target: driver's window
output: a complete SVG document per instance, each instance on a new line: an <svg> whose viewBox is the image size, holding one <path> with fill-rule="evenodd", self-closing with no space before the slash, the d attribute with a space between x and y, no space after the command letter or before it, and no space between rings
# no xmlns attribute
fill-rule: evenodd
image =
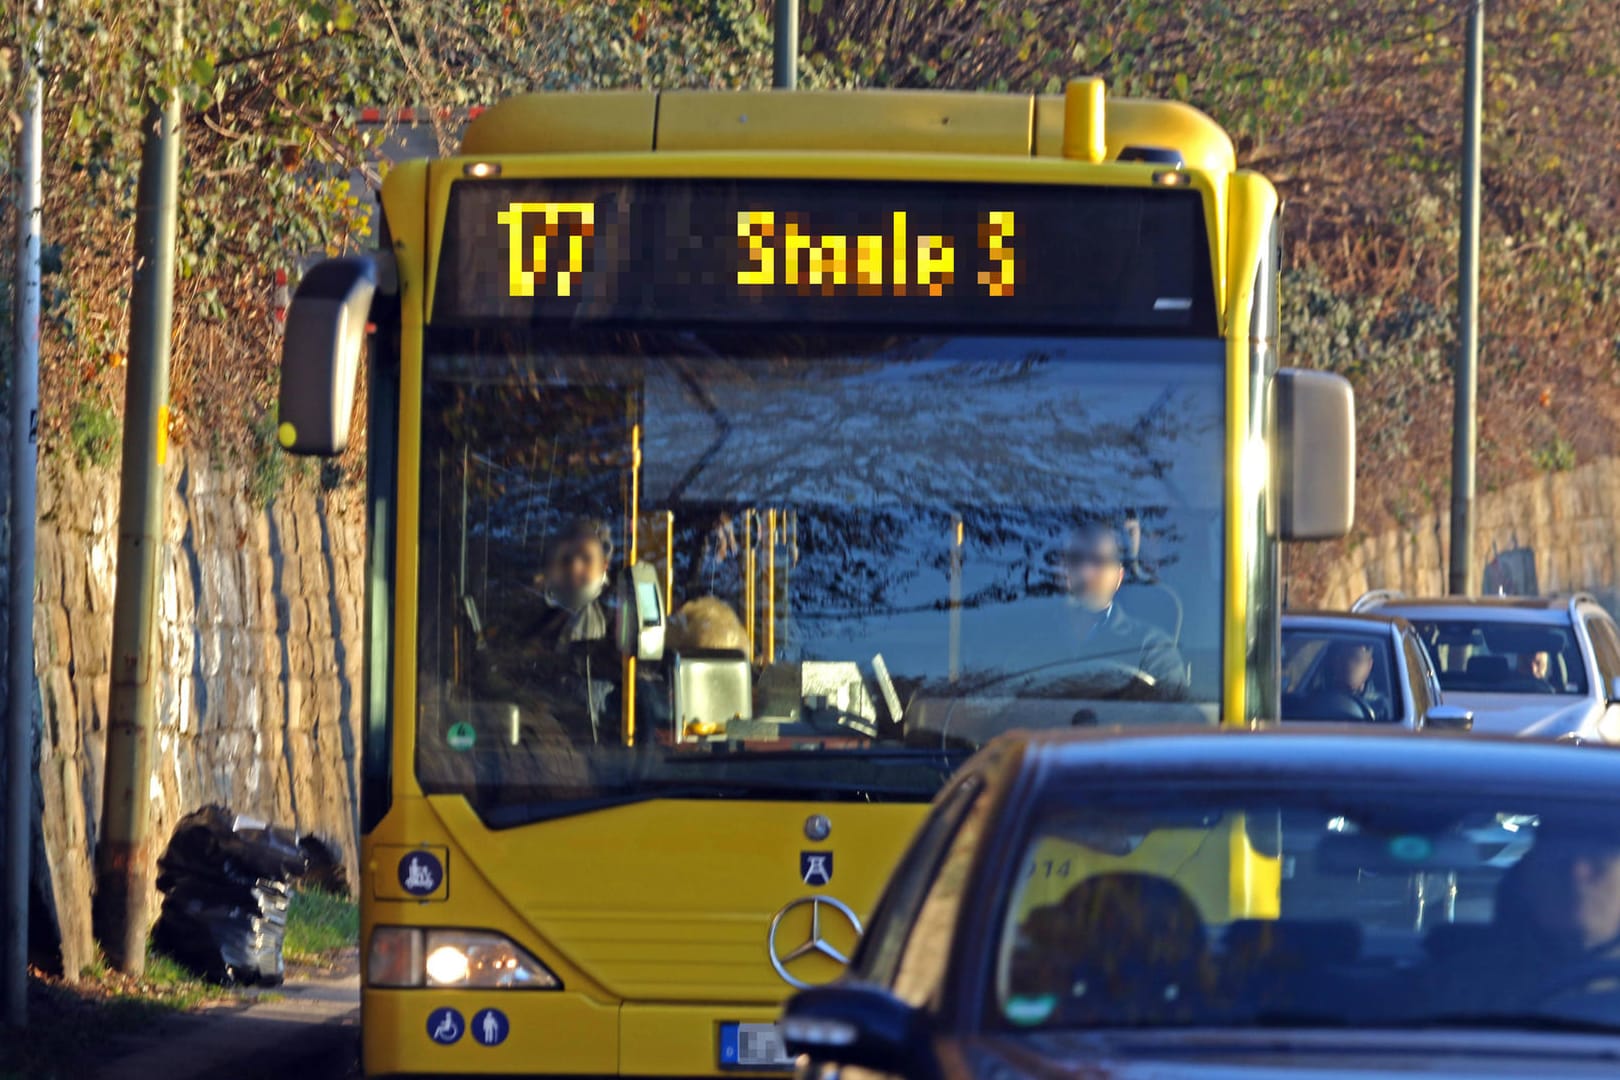
<svg viewBox="0 0 1620 1080"><path fill-rule="evenodd" d="M1387 637L1322 630L1293 629L1284 631L1284 659L1283 719L1331 722L1392 722L1400 719L1400 691L1394 680L1395 665Z"/></svg>

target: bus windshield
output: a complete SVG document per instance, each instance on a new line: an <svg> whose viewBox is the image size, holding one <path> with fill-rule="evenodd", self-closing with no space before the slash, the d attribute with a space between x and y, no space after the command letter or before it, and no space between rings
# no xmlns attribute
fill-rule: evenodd
<svg viewBox="0 0 1620 1080"><path fill-rule="evenodd" d="M1220 700L1225 347L1218 340L939 336L759 329L437 329L429 330L423 384L417 767L427 791L465 794L490 824L513 824L649 798L929 799L962 756L1004 729L1126 722L1214 721Z"/></svg>

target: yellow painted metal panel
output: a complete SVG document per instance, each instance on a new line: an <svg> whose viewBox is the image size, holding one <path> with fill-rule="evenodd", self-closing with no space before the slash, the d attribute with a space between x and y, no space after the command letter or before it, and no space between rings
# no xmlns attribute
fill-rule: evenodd
<svg viewBox="0 0 1620 1080"><path fill-rule="evenodd" d="M406 162L390 171L383 186L382 200L394 247L400 291L401 369L395 557L395 583L393 693L394 708L392 774L395 795L420 793L414 769L416 700L416 651L421 422L421 365L425 318L431 298L426 213L430 167L424 162Z"/></svg>
<svg viewBox="0 0 1620 1080"><path fill-rule="evenodd" d="M441 844L373 844L367 861L373 867L371 896L378 899L411 902L442 902L449 898L451 879L448 848ZM409 874L431 873L422 857L424 853L431 856L438 863L436 882L431 891L407 890L404 886Z"/></svg>
<svg viewBox="0 0 1620 1080"><path fill-rule="evenodd" d="M1226 861L1230 869L1230 908L1235 914L1240 912L1250 918L1278 918L1281 914L1282 859L1280 855L1265 855L1258 852L1252 846L1244 818L1235 815L1227 835L1228 855Z"/></svg>
<svg viewBox="0 0 1620 1080"><path fill-rule="evenodd" d="M1149 836L1130 854L1117 857L1056 836L1043 837L1030 855L1032 860L1016 870L1024 876L1017 898L1018 919L1026 918L1033 910L1062 903L1068 892L1086 878L1114 872L1142 872L1174 879L1190 895L1205 922L1222 923L1245 917L1275 917L1277 910L1278 859L1257 855L1249 845L1242 817L1234 814L1211 829L1164 829Z"/></svg>
<svg viewBox="0 0 1620 1080"><path fill-rule="evenodd" d="M1064 97L1060 95L1040 95L1035 98L1033 116L1032 155L1039 158L1062 158L1065 121Z"/></svg>
<svg viewBox="0 0 1620 1080"><path fill-rule="evenodd" d="M1227 596L1223 633L1223 723L1244 725L1247 662L1248 590L1255 554L1248 546L1247 520L1258 493L1241 467L1249 429L1249 372L1251 361L1249 324L1256 272L1279 201L1270 183L1257 174L1245 172L1232 177L1228 207L1230 267L1223 277L1232 284L1227 302L1226 339L1227 343L1226 504L1225 587Z"/></svg>
<svg viewBox="0 0 1620 1080"><path fill-rule="evenodd" d="M957 154L1029 156L1031 147L1032 100L1029 96L918 91L737 92L671 91L660 95L656 148L661 152L706 151L865 151L881 153Z"/></svg>
<svg viewBox="0 0 1620 1080"><path fill-rule="evenodd" d="M659 94L648 91L605 91L589 93L548 92L517 96L493 106L472 121L463 136L461 153L470 158L554 152L584 153L645 152L653 149Z"/></svg>
<svg viewBox="0 0 1620 1080"><path fill-rule="evenodd" d="M777 1008L735 1008L639 1004L625 1006L621 1012L619 1057L621 1074L628 1076L680 1076L711 1075L716 1071L720 1025L725 1022L770 1023L778 1019ZM751 1073L727 1069L727 1075L756 1075L781 1077L781 1073Z"/></svg>
<svg viewBox="0 0 1620 1080"><path fill-rule="evenodd" d="M1206 114L1191 106L1176 102L1123 98L1113 98L1108 103L1107 128L1108 159L1113 160L1127 146L1155 146L1170 147L1180 151L1188 168L1224 175L1235 170L1235 152L1228 134Z"/></svg>
<svg viewBox="0 0 1620 1080"><path fill-rule="evenodd" d="M1180 103L1154 100L1111 97L1106 100L1104 129L1106 144L1105 160L1112 161L1128 146L1155 146L1179 150L1187 166L1214 174L1230 173L1236 168L1234 148L1229 136L1211 117L1194 107ZM1062 158L1065 121L1065 99L1063 95L1041 95L1035 99L1033 153L1038 158Z"/></svg>
<svg viewBox="0 0 1620 1080"><path fill-rule="evenodd" d="M1103 162L1107 156L1106 131L1106 93L1103 81L1098 78L1072 80L1066 87L1064 95L1063 156L1069 159L1086 161L1095 164Z"/></svg>
<svg viewBox="0 0 1620 1080"><path fill-rule="evenodd" d="M423 1075L481 1076L612 1074L618 1072L618 1003L600 1002L581 994L534 991L443 991L421 988L402 990L369 989L362 992L362 1037L365 1072L372 1076ZM484 1008L498 1008L507 1018L510 1033L498 1046L483 1046L464 1028ZM464 1033L451 1045L439 1045L429 1038L429 1016L443 1006L459 1013Z"/></svg>
<svg viewBox="0 0 1620 1080"><path fill-rule="evenodd" d="M927 811L924 804L833 804L699 800L646 802L517 828L487 831L461 798L435 797L429 801L440 820L458 868L451 910L476 901L484 888L520 916L549 955L590 976L607 994L627 1000L768 1003L782 1000L789 989L772 968L767 948L770 919L790 901L813 894L833 896L867 919L883 885ZM802 851L829 853L832 878L823 888L807 887L799 872ZM805 821L818 812L832 822L828 839L816 843L805 839ZM832 971L807 971L799 977L831 976Z"/></svg>

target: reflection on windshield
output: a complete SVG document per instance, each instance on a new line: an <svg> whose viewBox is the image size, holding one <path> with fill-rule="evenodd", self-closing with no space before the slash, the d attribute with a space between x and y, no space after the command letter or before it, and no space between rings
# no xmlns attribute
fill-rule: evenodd
<svg viewBox="0 0 1620 1080"><path fill-rule="evenodd" d="M550 336L440 331L429 352L423 411L419 771L429 789L467 792L482 807L635 796L672 784L689 797L800 797L813 788L858 797L930 798L955 756L1010 727L1209 718L1218 699L1223 412L1222 351L1218 342L597 332ZM744 752L728 778L690 779L689 759ZM919 768L874 772L854 764L864 754L916 752Z"/></svg>
<svg viewBox="0 0 1620 1080"><path fill-rule="evenodd" d="M1587 673L1571 626L1567 624L1466 619L1413 620L1413 624L1432 657L1442 689L1469 692L1521 694L1584 694Z"/></svg>
<svg viewBox="0 0 1620 1080"><path fill-rule="evenodd" d="M1309 792L1236 801L1184 791L1150 805L1104 805L1056 805L1040 816L1011 896L1000 944L995 1010L1000 1024L1016 1028L1194 1025L1367 1026L1523 1022L1620 1025L1620 817L1595 814L1591 806L1498 804L1486 793L1451 800L1415 795L1342 796ZM1197 904L1199 845L1212 837L1224 844L1232 833L1280 836L1281 902L1277 918L1212 921Z"/></svg>

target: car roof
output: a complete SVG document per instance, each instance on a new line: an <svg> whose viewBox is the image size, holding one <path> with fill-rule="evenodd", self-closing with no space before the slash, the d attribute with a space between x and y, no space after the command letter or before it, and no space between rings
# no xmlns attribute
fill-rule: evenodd
<svg viewBox="0 0 1620 1080"><path fill-rule="evenodd" d="M1148 727L1010 734L1001 738L1026 744L1026 762L1043 764L1048 785L1096 787L1100 776L1110 785L1140 780L1149 784L1167 779L1308 789L1339 784L1361 788L1409 787L1434 794L1486 792L1508 796L1575 798L1620 805L1620 749L1474 734L1460 735L1312 725L1255 730L1207 727Z"/></svg>
<svg viewBox="0 0 1620 1080"><path fill-rule="evenodd" d="M1493 597L1485 598L1451 597L1386 599L1368 610L1398 613L1409 619L1420 618L1468 618L1482 622L1511 622L1549 624L1568 624L1572 606L1577 600L1586 601L1588 597L1560 597Z"/></svg>
<svg viewBox="0 0 1620 1080"><path fill-rule="evenodd" d="M1292 627L1304 629L1326 629L1341 628L1345 629L1404 628L1407 624L1406 617L1392 613L1372 612L1358 613L1331 611L1300 611L1296 612L1284 612L1281 617L1283 630Z"/></svg>

